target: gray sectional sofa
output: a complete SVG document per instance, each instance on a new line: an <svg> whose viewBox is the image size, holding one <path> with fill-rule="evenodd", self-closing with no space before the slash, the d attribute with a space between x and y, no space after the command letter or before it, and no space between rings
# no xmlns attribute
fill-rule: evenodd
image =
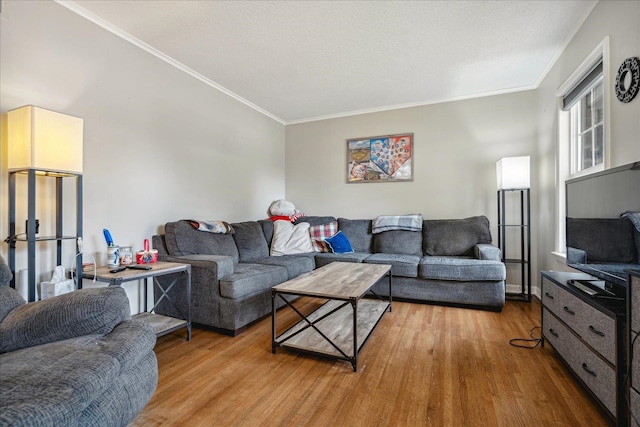
<svg viewBox="0 0 640 427"><path fill-rule="evenodd" d="M129 301L124 290L119 286L81 290L37 302L26 303L16 290L8 286L12 273L0 256L0 426L127 426L150 400L157 386L158 372L156 357L153 350L156 340L154 329L142 321L130 320Z"/></svg>
<svg viewBox="0 0 640 427"><path fill-rule="evenodd" d="M337 221L339 230L347 237L353 249L352 253L329 253L313 252L279 256L269 256L269 249L273 239L274 225L269 219L231 224L234 230L234 234L216 234L197 230L185 220L165 224L164 234L153 236L154 247L159 250L160 260L189 263L192 267L191 300L192 321L234 335L240 333L251 323L269 314L271 310L271 287L334 261L388 264L392 266L393 284L393 297L407 300L501 311L505 300L505 280L506 272L499 249L492 245L488 218L481 216L463 219L441 220L423 220L422 231L393 230L372 234L372 219L350 219L329 217L305 216L296 221L319 225ZM157 296L156 313L172 316L179 315L175 307ZM179 309L185 310L186 299L177 288L172 296ZM372 290L381 295L389 293L381 282Z"/></svg>

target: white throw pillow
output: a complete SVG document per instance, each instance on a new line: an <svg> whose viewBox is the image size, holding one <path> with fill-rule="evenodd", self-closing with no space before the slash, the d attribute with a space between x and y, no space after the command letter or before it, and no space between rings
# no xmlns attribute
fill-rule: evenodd
<svg viewBox="0 0 640 427"><path fill-rule="evenodd" d="M284 220L276 220L274 223L274 230L270 255L277 256L288 254L306 253L314 251L309 233L310 224L306 222L302 222L296 225Z"/></svg>

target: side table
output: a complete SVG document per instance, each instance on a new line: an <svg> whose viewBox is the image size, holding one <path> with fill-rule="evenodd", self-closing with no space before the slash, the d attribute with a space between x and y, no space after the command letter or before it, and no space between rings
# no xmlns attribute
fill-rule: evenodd
<svg viewBox="0 0 640 427"><path fill-rule="evenodd" d="M164 262L143 264L152 268L148 270L134 269L128 269L115 273L109 271L113 268L104 266L96 268L95 280L107 283L111 286L118 286L125 282L145 279L144 294L144 312L131 317L135 319L142 320L152 325L158 337L164 335L184 327L187 329L187 341L191 340L191 314L190 310L191 284L191 264ZM154 313L155 306L165 297L173 304L168 292L182 277L186 277L186 293L187 311L186 315L180 311L178 307L174 305L183 318L179 319ZM149 311L147 307L147 291L149 278L153 280L153 284L158 287L163 294ZM165 287L158 281L157 277L181 272L177 278ZM83 272L82 278L94 280L93 271Z"/></svg>

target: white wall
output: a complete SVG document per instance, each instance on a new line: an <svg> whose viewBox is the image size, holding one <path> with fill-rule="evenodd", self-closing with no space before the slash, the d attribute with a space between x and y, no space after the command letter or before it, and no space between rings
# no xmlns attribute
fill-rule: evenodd
<svg viewBox="0 0 640 427"><path fill-rule="evenodd" d="M292 125L286 127L286 197L306 214L353 218L370 218L384 214L422 213L428 219L461 218L477 215L485 215L491 220L493 243L497 243L496 161L503 157L532 155L532 175L536 177L536 94L532 91L480 98ZM414 181L407 183L346 183L346 139L399 133L414 132ZM537 227L533 222L532 229L534 247ZM533 195L537 191L536 178L532 187ZM508 278L510 283L519 283Z"/></svg>
<svg viewBox="0 0 640 427"><path fill-rule="evenodd" d="M538 177L538 223L546 225L540 227L538 233L538 256L540 269L558 269L562 267L551 253L555 250L557 227L556 215L558 209L556 187L560 184L557 174L558 121L556 92L560 87L607 35L609 39L610 61L608 71L611 83L605 88L610 108L609 166L614 167L640 160L640 95L627 105L618 101L614 91L615 79L619 65L628 57L640 57L640 1L600 1L590 15L556 62L537 90L538 106L536 114L538 121L538 131L537 152L539 172Z"/></svg>
<svg viewBox="0 0 640 427"><path fill-rule="evenodd" d="M119 245L131 244L140 251L144 237L150 239L165 222L186 218L238 221L265 217L269 203L284 196L284 126L188 75L53 2L4 2L0 18L0 113L29 104L84 118L84 220L85 252L95 253L99 265L107 260L102 228L109 228ZM0 177L0 235L3 239L8 235L6 142L3 137ZM53 258L39 255L38 281L51 275ZM52 229L52 217L41 209L41 234ZM18 232L24 231L26 209L17 213ZM23 244L17 269L27 268ZM134 284L126 289L134 302L137 298ZM63 261L65 266L71 266L72 248ZM43 196L37 201L40 208L47 207L47 197ZM2 242L0 252L6 257L9 248Z"/></svg>

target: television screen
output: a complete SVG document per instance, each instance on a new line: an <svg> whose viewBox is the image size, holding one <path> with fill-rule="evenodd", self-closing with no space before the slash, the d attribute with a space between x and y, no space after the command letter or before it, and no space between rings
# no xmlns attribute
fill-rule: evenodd
<svg viewBox="0 0 640 427"><path fill-rule="evenodd" d="M640 161L582 177L576 178L566 181L566 218L567 265L602 279L622 286L626 285L627 275L626 271L631 268L640 268L640 231L636 230L631 217L640 218L640 214L634 216L633 212L640 213Z"/></svg>

